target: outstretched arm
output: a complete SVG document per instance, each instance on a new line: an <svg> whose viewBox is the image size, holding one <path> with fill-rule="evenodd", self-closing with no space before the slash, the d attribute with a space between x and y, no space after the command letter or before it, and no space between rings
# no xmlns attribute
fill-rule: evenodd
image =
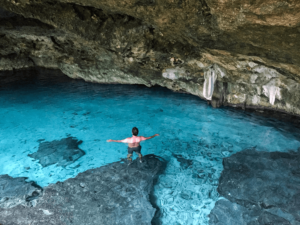
<svg viewBox="0 0 300 225"><path fill-rule="evenodd" d="M128 138L121 140L114 140L110 139L106 141L108 142L117 142L124 143L128 143Z"/></svg>
<svg viewBox="0 0 300 225"><path fill-rule="evenodd" d="M153 138L157 136L159 136L159 134L154 134L156 135L153 135L149 137L145 137L145 140L148 140Z"/></svg>
<svg viewBox="0 0 300 225"><path fill-rule="evenodd" d="M122 142L124 140L114 140L111 139L107 140L107 142Z"/></svg>

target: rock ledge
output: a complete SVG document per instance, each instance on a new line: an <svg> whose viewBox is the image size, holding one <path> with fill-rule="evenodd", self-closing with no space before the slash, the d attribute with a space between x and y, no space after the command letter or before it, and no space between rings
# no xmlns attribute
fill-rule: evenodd
<svg viewBox="0 0 300 225"><path fill-rule="evenodd" d="M86 224L90 225L95 224L120 225L124 224L143 225L151 224L155 211L149 201L149 195L153 185L153 181L164 167L164 163L153 155L144 156L144 161L141 165L136 159L129 167L125 161L117 162L98 168L85 171L74 178L45 187L43 197L39 199L36 207L26 208L19 205L11 209L6 209L0 208L0 222L6 225L27 224L43 225L41 224L51 224L55 225L62 224Z"/></svg>
<svg viewBox="0 0 300 225"><path fill-rule="evenodd" d="M248 149L233 155L223 160L224 170L220 176L218 191L220 195L226 198L218 201L210 214L210 225L232 224L246 225L271 224L290 224L295 225L300 223L300 149L296 152L282 153L284 152L259 152L254 149Z"/></svg>

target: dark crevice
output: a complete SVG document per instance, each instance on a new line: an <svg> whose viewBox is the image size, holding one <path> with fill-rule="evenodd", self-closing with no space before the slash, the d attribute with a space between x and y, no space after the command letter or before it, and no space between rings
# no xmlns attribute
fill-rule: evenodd
<svg viewBox="0 0 300 225"><path fill-rule="evenodd" d="M201 11L203 16L207 17L211 17L212 16L210 12L210 9L205 0L200 0L202 6Z"/></svg>
<svg viewBox="0 0 300 225"><path fill-rule="evenodd" d="M16 53L11 53L9 54L8 54L4 56L2 56L3 58L10 59L14 59L19 55Z"/></svg>
<svg viewBox="0 0 300 225"><path fill-rule="evenodd" d="M137 0L135 4L137 6L151 6L155 5L155 0Z"/></svg>
<svg viewBox="0 0 300 225"><path fill-rule="evenodd" d="M84 21L85 20L90 20L91 18L91 12L88 7L82 7L75 4L72 5L76 13L79 18Z"/></svg>
<svg viewBox="0 0 300 225"><path fill-rule="evenodd" d="M54 27L39 20L30 18L24 18L23 16L17 15L16 16L7 18L0 18L0 27L10 27L8 28L17 27L24 27L28 26L33 27L39 27L45 29L54 29Z"/></svg>
<svg viewBox="0 0 300 225"><path fill-rule="evenodd" d="M60 48L61 48L61 45L59 44L54 36L49 37L51 38L52 42Z"/></svg>
<svg viewBox="0 0 300 225"><path fill-rule="evenodd" d="M31 61L33 64L33 66L36 66L36 64L32 58L30 57L28 57L29 61Z"/></svg>
<svg viewBox="0 0 300 225"><path fill-rule="evenodd" d="M269 107L262 106L256 105L246 105L246 108L244 104L245 103L238 104L234 104L226 102L226 108L229 110L242 110L246 113L254 113L260 116L262 116L268 119L272 118L277 119L281 121L292 123L297 127L300 127L300 116L295 114L290 113L286 113L284 110L276 108L276 109ZM230 107L235 107L233 108Z"/></svg>

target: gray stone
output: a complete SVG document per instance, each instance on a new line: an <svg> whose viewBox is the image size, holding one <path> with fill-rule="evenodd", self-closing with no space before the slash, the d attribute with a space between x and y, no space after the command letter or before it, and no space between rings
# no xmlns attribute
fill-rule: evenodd
<svg viewBox="0 0 300 225"><path fill-rule="evenodd" d="M149 195L152 189L154 180L160 172L164 169L165 163L160 159L153 155L146 155L142 164L135 160L128 166L125 160L117 162L98 168L89 170L79 174L74 178L45 187L43 197L38 199L36 207L32 208L26 208L21 206L17 206L12 209L0 209L0 222L6 225L29 224L42 225L49 224L58 225L63 224L68 225L72 224L81 225L97 225L101 224L106 225L150 225L155 212L155 210L149 201ZM80 184L85 184L84 189Z"/></svg>
<svg viewBox="0 0 300 225"><path fill-rule="evenodd" d="M210 224L220 225L224 224L237 225L242 225L246 224L244 218L244 214L248 213L247 212L247 208L244 207L235 203L233 203L226 199L222 199L217 202L214 208L211 212L209 216L210 216Z"/></svg>
<svg viewBox="0 0 300 225"><path fill-rule="evenodd" d="M39 163L44 167L46 167L57 163L57 166L60 166L65 167L73 163L85 154L86 153L77 146L83 142L81 141L76 140L78 139L71 137L67 137L69 138L65 138L58 141L57 140L50 142L43 142L39 144L39 148L37 152L27 155L37 160L39 160Z"/></svg>
<svg viewBox="0 0 300 225"><path fill-rule="evenodd" d="M222 199L217 202L214 208L209 215L210 219L209 224L218 225L263 225L267 224L274 225L290 225L291 223L286 219L256 207L247 208L240 205L236 203L231 202L226 199ZM292 224L297 224L296 222Z"/></svg>
<svg viewBox="0 0 300 225"><path fill-rule="evenodd" d="M262 224L289 224L296 225L300 223L300 149L296 152L290 152L286 153L280 152L260 152L253 149L248 149L223 159L224 170L221 175L219 182L218 193L229 200L219 200L216 204L215 208L210 212L210 224L225 224Z"/></svg>
<svg viewBox="0 0 300 225"><path fill-rule="evenodd" d="M27 207L31 207L36 205L36 200L40 198L42 196L43 192L42 188L39 186L34 182L28 182L24 181L28 178L24 177L13 178L8 175L0 175L0 207L6 209L12 208L17 206L20 205Z"/></svg>

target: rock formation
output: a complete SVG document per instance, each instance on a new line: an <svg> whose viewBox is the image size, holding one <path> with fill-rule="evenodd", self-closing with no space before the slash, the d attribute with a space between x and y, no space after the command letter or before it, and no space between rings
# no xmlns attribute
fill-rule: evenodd
<svg viewBox="0 0 300 225"><path fill-rule="evenodd" d="M26 178L23 177L13 178L7 175L0 175L0 208L9 209L17 206L20 205L27 207L33 207L37 204L37 199L41 197L43 192L43 189L34 182L25 182ZM2 222L1 218L0 220L0 224Z"/></svg>
<svg viewBox="0 0 300 225"><path fill-rule="evenodd" d="M184 91L211 101L213 106L230 105L246 108L266 108L300 115L300 3L296 0L281 1L277 0L260 1L256 0L129 0L50 0L46 1L34 0L0 0L0 70L6 71L18 69L39 67L60 69L63 73L73 78L81 78L87 81L103 83L143 84L148 86L160 85L176 91Z"/></svg>
<svg viewBox="0 0 300 225"><path fill-rule="evenodd" d="M296 152L285 153L279 152L259 152L253 149L249 149L235 154L227 158L223 159L224 170L221 175L219 182L218 191L220 195L226 198L218 201L209 216L211 225L228 225L226 224L251 225L278 224L282 225L287 224L296 225L300 223L300 175L299 171L300 167L300 149Z"/></svg>
<svg viewBox="0 0 300 225"><path fill-rule="evenodd" d="M64 138L60 140L56 140L49 142L44 142L40 143L38 151L34 153L27 155L37 160L39 160L39 163L44 167L51 166L49 165L57 164L57 166L60 166L65 167L73 163L85 154L86 153L77 146L83 142L81 141L76 140L78 139L71 137L67 137L69 138Z"/></svg>
<svg viewBox="0 0 300 225"><path fill-rule="evenodd" d="M56 225L61 224L91 224L123 225L127 224L140 225L150 225L155 212L155 210L149 201L149 195L153 186L153 182L156 177L164 168L164 163L153 155L144 156L144 162L141 164L136 160L129 166L122 161L113 163L102 167L85 171L74 178L45 187L42 195L36 201L38 202L32 207L26 207L15 204L13 208L3 207L2 200L0 206L0 222L6 225L14 225L35 224L37 225L50 224ZM10 181L15 183L15 181L23 178L15 178ZM31 184L23 182L24 187ZM0 182L3 182L3 176L0 176ZM4 196L1 190L0 195Z"/></svg>

